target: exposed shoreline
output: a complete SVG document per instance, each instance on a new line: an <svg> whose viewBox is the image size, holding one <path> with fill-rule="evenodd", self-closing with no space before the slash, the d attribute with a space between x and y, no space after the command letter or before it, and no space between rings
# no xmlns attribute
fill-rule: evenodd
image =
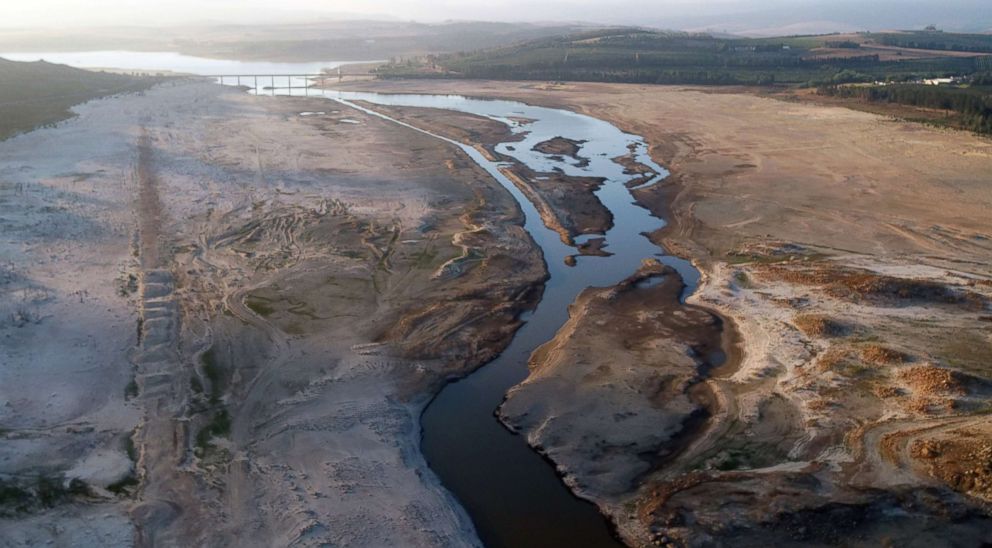
<svg viewBox="0 0 992 548"><path fill-rule="evenodd" d="M688 300L723 317L742 342L737 367L708 381L717 409L706 429L667 465L642 479L642 487L621 502L608 503L603 495L590 495L615 519L627 543L682 543L693 537L718 540L729 534L746 545L764 539L825 541L843 534L875 538L928 538L920 525L952 507L970 508L960 521L943 523L934 530L978 540L990 519L983 512L981 480L970 487L937 483L933 478L954 476L947 460L925 465L913 448L936 442L960 452L953 431L989 438L976 411L990 397L988 375L977 356L992 356L992 342L981 339L981 316L988 308L992 227L983 218L982 174L992 169L992 143L970 134L937 130L838 108L789 103L737 93L657 86L468 81L387 81L343 86L389 93L449 93L511 100L573 110L604 119L648 139L653 153L673 173L665 183L634 192L640 202L671 222L651 237L674 254L693 259L704 275L699 292ZM830 504L865 508L874 517L845 530L842 517L817 520L807 513ZM765 491L809 481L831 486L832 492L803 486L804 500L775 502ZM917 376L955 378L968 387L928 393ZM714 506L709 501L729 488L739 490L746 513ZM910 435L895 465L912 471L895 474L883 438ZM941 442L911 435L913 424L957 424L957 430L938 430ZM959 350L945 344L942 334L958 330L967 333L973 349ZM921 332L911 318L941 318L939 331ZM858 440L872 430L849 425L866 421L883 429L862 445ZM909 494L915 488L931 488L934 498L922 504ZM927 209L937 188L945 200L943 211ZM891 295L853 297L887 287L903 287ZM952 308L943 308L930 294L954 295ZM808 327L821 317L842 327ZM560 467L570 458L558 452L554 459ZM595 423L591 417L575 422L576 428ZM546 443L532 437L531 444L547 451ZM902 356L878 363L876 355ZM825 151L851 146L845 155ZM882 517L891 511L914 517ZM819 207L805 204L813 193ZM847 288L845 280L866 280ZM869 300L852 306L851 298Z"/></svg>
<svg viewBox="0 0 992 548"><path fill-rule="evenodd" d="M127 344L99 335L94 346L111 357L138 344L135 388L106 389L108 401L127 410L125 427L90 414L77 419L100 430L96 452L119 469L110 476L76 475L74 460L93 461L92 451L25 460L25 441L5 444L21 463L2 472L51 475L56 482L78 480L99 497L71 495L54 507L32 508L29 516L2 519L2 528L19 542L199 544L234 539L250 544L316 541L424 545L438 541L461 546L478 545L472 524L426 466L419 450L419 416L431 395L449 378L498 352L512 336L520 310L532 306L530 294L544 279L543 263L520 225L520 209L501 188L458 151L435 140L320 99L258 98L211 84L181 83L152 89L144 95L94 101L77 108L81 115L55 129L38 131L1 143L11 163L26 158L48 170L43 176L5 164L42 204L52 203L77 177L116 205L121 233L103 250L81 235L75 254L58 257L85 266L101 255L130 259L135 297L99 296L138 324L139 339ZM15 333L65 332L75 325L42 312L38 320ZM69 362L52 359L50 365L78 378L80 394L60 387L52 398L86 397L85 373ZM115 262L94 264L94 275L77 280L67 268L56 275L95 287L114 277ZM72 524L78 514L103 516L89 527L53 532L37 528L37 519ZM39 308L90 306L59 290ZM9 232L13 244L39 237L28 221ZM34 211L30 202L26 213L64 224L59 208ZM5 439L21 439L20 427L4 415ZM110 493L107 486L133 474L140 483ZM122 450L136 426L134 462ZM27 251L22 265L43 265L46 260ZM130 179L114 181L133 162L140 167ZM56 150L78 175L46 156ZM73 444L80 433L45 438ZM84 219L103 210L75 206ZM105 359L122 376L132 367ZM136 330L105 322L118 333L133 334ZM32 147L40 139L60 146ZM303 112L326 111L322 116L298 116ZM457 261L471 249L473 262Z"/></svg>
<svg viewBox="0 0 992 548"><path fill-rule="evenodd" d="M738 347L740 338L730 319L719 311L703 306L682 304L679 299L684 287L675 271L663 267L664 276L675 277L664 283L662 305L656 304L655 311L664 315L672 313L684 314L703 309L705 315L693 321L699 325L687 329L686 333L693 332L700 341L692 343L693 352L702 352L699 357L690 359L689 376L705 375L703 379L698 379L685 389L685 395L698 408L674 415L676 423L681 422L670 438L654 441L646 434L641 442L656 451L661 450L674 454L688 446L716 425L710 424L718 415L714 406L717 399L707 378L713 370L718 370L722 376L731 374L739 364L741 351ZM467 136L457 124L493 126L492 130L483 133L473 130L474 135L500 135L500 124L462 114L439 111L430 114L429 109L369 106L373 108L386 110L390 115L406 122L421 123L429 117L428 125L432 131L451 138L461 138L464 142L489 150L490 155L496 154L490 149L496 141L484 139L464 141ZM616 520L618 513L614 502L604 498L595 491L587 492L576 483L583 473L577 473L571 468L583 460L595 462L597 458L586 456L567 464L551 455L536 438L530 437L530 443L545 459L556 465L558 473L577 496L597 503L613 523L618 535L622 533L621 525ZM571 205L580 203L588 190L565 177L563 189L571 182L571 192L579 198L573 202L565 201L553 208L545 204L531 187L536 181L532 174L528 177L515 176L510 179L534 202L546 226L561 233L563 242L572 245L571 235L560 224L557 219L563 213L567 214ZM530 380L509 392L497 412L502 423L515 432L522 428L503 410L509 403L519 406L519 397L513 398ZM647 290L635 288L639 275L646 278L652 270L646 266L645 274L632 273L632 277L620 286L639 294ZM685 335L681 334L668 337L673 349L686 347ZM707 354L713 350L724 350L720 365L715 367ZM539 390L540 399L553 401L560 398ZM658 235L666 232L667 226L653 234L651 240L660 247ZM597 439L609 439L609 430L593 433ZM621 403L618 408L637 406L636 398ZM597 355L601 352L610 352L600 349L594 350L586 349L586 355ZM532 368L541 361L538 350L534 353ZM719 319L715 324L705 319L707 313ZM639 472L632 476L647 477L650 469ZM667 179L655 186L670 189ZM706 418L702 422L695 418L701 411ZM618 355L612 354L610 359L625 362ZM509 168L503 172L509 177L514 169ZM628 323L614 317L613 322ZM544 346L552 346L555 341L548 341ZM618 378L623 378L618 370L614 375ZM671 355L664 359L678 359ZM658 216L657 209L652 215ZM409 119L412 114L416 120ZM715 334L718 340L712 340Z"/></svg>
<svg viewBox="0 0 992 548"><path fill-rule="evenodd" d="M15 542L64 541L125 545L129 539L199 543L220 539L289 544L315 542L477 545L471 522L426 466L420 451L420 416L436 390L501 352L546 276L512 199L452 147L315 99L253 97L217 86L185 82L133 96L102 99L77 107L80 117L0 143L0 199L9 238L0 243L18 268L0 270L5 344L3 399L4 474L47 474L56 481L81 480L90 490L60 492L57 505L0 521ZM992 311L992 228L988 221L992 142L957 132L937 131L848 110L671 87L420 81L345 84L380 91L443 91L516 100L584 112L645 137L673 174L663 183L633 192L640 203L669 223L650 239L698 266L704 278L688 303L722 318L726 365L709 371L691 351L677 352L660 315L683 309L672 285L588 290L548 352L535 354L532 376L504 404L516 427L555 462L571 486L604 509L628 544L833 542L841 535L894 540L992 542L988 471L978 466L992 440L984 412L992 398L992 343L985 330ZM636 437L644 453L567 444L553 430L587 432L591 441L620 435L611 416L621 407L643 422L654 413L682 426L667 440ZM561 200L541 216L570 238L591 224L565 222L571 200ZM603 326L621 326L601 346L623 343L613 352L588 352L571 332L601 333ZM554 429L534 427L543 410L519 411L538 401L556 405ZM506 137L491 127L460 136L480 145ZM633 479L611 480L598 467L611 458L625 465L608 468ZM45 348L44 370L29 367L31 348ZM693 406L710 408L706 422L692 424ZM630 364L675 370L675 381ZM137 456L131 458L125 442L138 427ZM646 397L638 390L653 383L665 397ZM549 390L540 383L563 383L583 390ZM125 354L138 366L135 392ZM606 393L615 404L586 407ZM66 525L60 534L40 526L52 521ZM33 382L31 374L73 382Z"/></svg>

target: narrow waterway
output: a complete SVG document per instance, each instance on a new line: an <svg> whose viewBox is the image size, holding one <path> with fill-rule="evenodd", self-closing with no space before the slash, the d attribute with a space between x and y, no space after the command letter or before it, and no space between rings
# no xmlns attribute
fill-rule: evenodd
<svg viewBox="0 0 992 548"><path fill-rule="evenodd" d="M576 249L563 244L558 234L545 226L533 204L499 170L499 164L490 161L472 147L434 135L456 145L493 176L513 195L525 214L525 227L543 251L550 275L540 304L516 335L508 348L495 360L466 378L450 383L427 408L422 418L423 434L422 451L435 472L469 512L483 541L491 547L618 546L604 517L591 504L574 497L555 472L553 465L528 447L524 438L505 429L493 414L510 388L526 379L528 358L535 348L551 339L567 319L567 306L588 286L610 286L631 275L645 258L655 257L676 268L692 288L698 280L698 273L687 261L663 255L644 235L663 226L663 222L635 203L624 183L636 178L613 160L634 150L639 160L655 170L654 185L668 174L650 160L641 137L626 134L604 121L567 111L535 107L516 102L478 100L455 96L385 95L366 93L325 92L327 96L359 109L352 101L359 100L381 105L431 107L474 113L509 124L514 132L525 133L524 141L500 144L496 150L521 162L539 173L560 170L567 174L602 177L607 180L596 195L614 216L614 226L605 234L610 257L580 257L575 267L566 266L565 257L576 254ZM531 150L534 145L554 137L564 137L583 143L579 153L589 164L569 158L555 157Z"/></svg>
<svg viewBox="0 0 992 548"><path fill-rule="evenodd" d="M276 95L308 95L325 97L420 131L424 131L355 105L355 100L382 105L428 107L467 112L500 121L526 136L522 141L497 145L496 150L542 174L558 170L568 175L602 177L606 181L596 195L613 215L614 225L605 235L609 257L579 257L576 266L567 266L565 259L578 251L564 244L557 233L545 227L535 207L499 169L500 164L488 160L472 146L433 135L460 148L510 192L525 214L525 227L542 251L550 273L541 302L501 356L467 377L448 384L424 411L422 450L432 469L469 512L483 541L490 547L619 546L606 520L592 504L574 497L557 475L553 465L528 447L525 439L506 430L493 415L509 389L527 378L529 357L535 348L551 339L567 319L567 307L585 287L613 285L635 272L643 259L654 257L678 270L691 292L700 276L687 261L664 255L644 235L663 226L663 222L635 203L625 184L640 176L626 173L614 159L633 152L636 159L656 172L653 178L641 186L659 183L668 173L649 158L646 145L639 136L627 134L605 121L563 110L536 107L513 101L490 101L447 95L401 95L305 90L306 81L287 77L261 93ZM59 52L4 55L19 60L43 59L84 67L110 67L137 70L156 70L204 74L290 74L313 73L346 63L246 63L196 58L168 52ZM582 143L579 153L588 163L533 151L533 145L561 136ZM581 243L592 234L576 238Z"/></svg>

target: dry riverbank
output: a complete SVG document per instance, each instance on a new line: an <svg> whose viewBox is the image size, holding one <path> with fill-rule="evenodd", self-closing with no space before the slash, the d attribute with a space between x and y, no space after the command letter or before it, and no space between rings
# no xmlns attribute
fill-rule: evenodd
<svg viewBox="0 0 992 548"><path fill-rule="evenodd" d="M546 273L510 196L454 146L318 98L259 98L209 84L179 83L79 106L77 119L0 143L0 341L0 478L3 489L0 528L12 543L119 544L382 545L472 545L478 542L466 515L436 480L419 453L420 412L442 383L497 355L517 328L516 313L532 305ZM707 90L643 86L418 81L361 83L370 90L443 92L506 97L586 112L648 138L654 157L674 171L667 182L634 192L635 199L672 223L650 237L704 269L702 289L683 307L672 275L651 262L625 284L583 292L563 330L531 358L532 376L511 392L500 415L555 461L569 485L598 504L630 545L777 544L990 542L987 412L992 394L990 308L992 143L966 134L929 129L864 113ZM595 203L595 182L565 177L544 179L517 170L517 183L563 240L612 222ZM392 114L486 150L507 135L505 127L476 117L426 109L396 109ZM744 354L728 370L711 371L709 349L735 331L722 331L714 313L733 320ZM580 143L551 142L546 150L581 157Z"/></svg>
<svg viewBox="0 0 992 548"><path fill-rule="evenodd" d="M630 544L736 544L865 542L989 542L988 466L962 467L945 455L984 454L992 444L984 424L992 393L992 341L988 333L992 279L992 195L987 184L992 168L992 142L966 133L943 131L841 108L783 102L744 93L655 86L458 81L384 81L347 87L379 92L448 93L513 99L588 113L647 138L654 158L673 171L667 183L634 192L638 201L672 223L651 237L675 254L695 260L704 270L704 284L692 301L732 319L741 334L743 356L734 374L707 379L714 412L697 437L667 460L655 447L645 454L643 443L600 445L624 413L671 413L682 396L671 396L644 411L649 398L637 391L598 385L593 372L627 367L610 378L656 377L644 369L675 362L629 347L638 356L619 364L613 357L590 354L578 333L584 326L624 323L625 308L594 306L586 295L552 346L532 356L532 377L512 392L502 412L569 475L569 484L602 506ZM609 475L602 463L631 463L613 471L655 465L648 473ZM579 357L586 376L563 364ZM659 329L654 344L671 344ZM609 394L611 406L592 405Z"/></svg>
<svg viewBox="0 0 992 548"><path fill-rule="evenodd" d="M0 527L16 545L52 541L70 544L240 544L473 545L478 542L468 518L435 479L419 454L419 415L447 377L462 374L498 353L516 329L516 314L532 305L546 275L539 251L520 226L521 214L509 194L459 151L435 139L324 100L256 97L216 85L184 83L76 107L80 116L57 128L37 131L0 143L4 222L3 257L10 257L2 293L4 306L2 391L3 481L18 496L4 511ZM52 498L36 477L57 486Z"/></svg>

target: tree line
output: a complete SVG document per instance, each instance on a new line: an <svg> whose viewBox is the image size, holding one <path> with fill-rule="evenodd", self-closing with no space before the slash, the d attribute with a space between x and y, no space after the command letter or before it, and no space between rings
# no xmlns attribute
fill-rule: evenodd
<svg viewBox="0 0 992 548"><path fill-rule="evenodd" d="M911 84L895 84L882 86L823 86L817 90L820 94L845 98L851 98L874 103L893 103L918 107L950 111L956 113L961 127L978 133L992 134L992 94L981 89ZM980 77L984 80L992 81L992 74Z"/></svg>

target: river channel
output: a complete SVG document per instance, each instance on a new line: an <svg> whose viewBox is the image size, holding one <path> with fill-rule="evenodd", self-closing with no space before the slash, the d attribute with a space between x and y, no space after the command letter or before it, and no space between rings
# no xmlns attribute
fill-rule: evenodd
<svg viewBox="0 0 992 548"><path fill-rule="evenodd" d="M507 430L494 415L508 391L528 376L528 358L537 347L553 338L568 317L568 307L585 288L612 286L634 273L645 258L655 258L679 271L687 287L683 297L697 285L700 273L688 262L665 254L644 236L665 224L635 203L626 184L642 176L628 173L615 159L633 152L637 160L655 173L643 186L660 183L668 173L650 159L644 139L624 132L605 121L565 110L533 106L513 101L476 99L452 95L397 95L305 89L306 81L287 77L259 94L320 96L419 131L430 133L362 107L356 100L377 105L440 108L479 115L507 124L514 133L525 135L522 141L498 144L495 151L540 173L559 171L571 176L601 177L605 182L595 194L613 216L613 225L605 235L588 234L575 238L578 244L592 237L605 237L608 256L582 256L570 267L565 258L576 255L577 249L562 242L560 235L544 225L533 203L500 171L501 163L491 161L470 145L430 134L457 147L491 175L515 198L525 215L525 228L542 250L550 274L541 300L502 355L467 377L450 382L427 407L422 417L422 450L432 470L467 509L483 542L490 547L621 546L607 521L591 503L577 498L565 487L552 464L528 446L524 438ZM196 74L305 74L345 64L341 62L293 64L207 60L170 53L106 52L3 54L17 60L44 59L78 66L186 72ZM584 161L537 152L533 146L559 136L581 144L578 154Z"/></svg>
<svg viewBox="0 0 992 548"><path fill-rule="evenodd" d="M535 349L552 338L568 318L567 308L584 288L612 286L634 273L644 258L656 258L678 270L691 292L700 276L690 263L664 254L644 236L665 223L635 203L625 184L641 176L627 173L614 159L634 151L636 158L655 172L654 178L643 185L658 184L668 173L646 155L647 145L640 137L625 133L605 121L567 111L527 105L514 101L486 100L444 95L393 95L327 91L325 95L355 108L354 100L380 105L425 107L454 110L483 116L508 124L515 133L525 133L524 140L495 146L497 152L525 164L539 174L560 170L568 175L601 177L606 180L596 196L613 213L614 225L605 235L609 257L581 256L573 267L564 260L578 251L562 242L559 234L544 225L532 202L499 170L500 163L488 160L473 147L434 135L459 147L504 186L517 201L525 214L525 228L541 248L550 274L540 304L501 355L477 372L447 385L423 413L422 451L432 468L468 511L487 546L527 547L570 546L619 546L609 525L592 504L575 498L557 475L553 465L528 447L524 438L505 429L494 414L508 390L528 377L528 359ZM588 162L534 151L533 146L558 136L582 143L578 155ZM583 235L578 242L598 235Z"/></svg>

